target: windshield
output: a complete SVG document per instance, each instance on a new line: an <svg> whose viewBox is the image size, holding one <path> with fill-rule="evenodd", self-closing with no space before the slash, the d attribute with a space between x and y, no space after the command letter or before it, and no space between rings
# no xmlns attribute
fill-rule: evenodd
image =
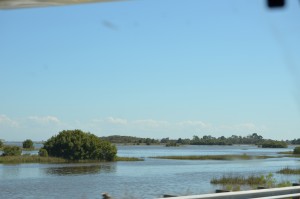
<svg viewBox="0 0 300 199"><path fill-rule="evenodd" d="M28 138L41 143L63 130L76 129L92 133L100 137L108 137L114 135L153 139L152 144L164 138L170 140L187 139L191 140L207 136L228 138L234 135L244 137L255 134L266 139L289 141L299 138L300 122L300 27L299 23L300 9L298 1L288 1L284 9L268 10L265 1L258 0L248 1L219 1L175 0L156 1L144 0L142 1L122 1L50 7L0 10L0 17L0 89L1 93L0 116L0 138L5 142L21 142ZM170 185L172 179L168 181L168 186L164 188L162 177L160 187L145 185L142 192L134 191L130 185L123 185L119 190L117 181L125 183L127 178L136 187L143 182L133 180L144 176L146 182L148 169L140 165L157 165L154 159L147 159L138 164L141 173L136 173L125 165L115 164L95 169L89 174L94 182L98 182L94 177L101 173L122 177L112 182L106 177L106 185L88 190L81 195L70 190L66 198L92 198L90 192L100 197L100 192L109 192L115 195L127 193L129 198L155 197L167 191L180 195L191 194L206 193L202 189L198 189L186 182L182 193ZM190 145L181 152L167 152L153 147L151 154L147 149L121 148L117 150L125 156L147 157L165 155L198 155ZM178 160L171 162L159 160L158 164L168 166L159 169L151 168L155 175L176 178L185 175L203 177L191 163L191 171L183 174L175 167L184 164ZM46 169L43 175L21 175L23 179L32 178L33 188L41 180L41 187L46 183L42 179L46 176L71 176L54 173L61 170ZM206 174L208 183L220 165L209 166ZM236 148L229 148L228 154L239 154ZM216 154L226 149L212 149L211 154ZM12 188L0 180L0 187ZM134 150L143 150L143 155L137 155ZM7 179L20 178L12 174ZM64 183L71 183L67 178L63 178ZM258 155L256 147L252 155ZM77 173L76 178L83 176ZM159 182L151 179L154 184ZM3 174L5 170L0 165ZM167 168L173 168L169 173ZM94 183L88 182L89 187Z"/></svg>

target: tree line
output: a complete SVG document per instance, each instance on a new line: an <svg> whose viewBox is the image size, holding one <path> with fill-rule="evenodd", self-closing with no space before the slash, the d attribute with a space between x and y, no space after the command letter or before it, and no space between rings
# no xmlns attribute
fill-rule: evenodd
<svg viewBox="0 0 300 199"><path fill-rule="evenodd" d="M143 138L131 136L124 136L116 135L104 137L101 137L101 139L109 141L116 144L135 144L137 145L144 144L148 145L153 144L165 144L166 146L189 145L225 145L244 144L257 145L266 148L285 148L289 144L300 144L300 139L296 140L288 141L290 140L284 141L280 141L269 139L265 139L260 134L254 133L246 136L241 136L233 135L229 137L222 136L218 137L214 137L210 135L205 135L201 137L194 135L192 139L186 138L171 139L168 137L160 139Z"/></svg>

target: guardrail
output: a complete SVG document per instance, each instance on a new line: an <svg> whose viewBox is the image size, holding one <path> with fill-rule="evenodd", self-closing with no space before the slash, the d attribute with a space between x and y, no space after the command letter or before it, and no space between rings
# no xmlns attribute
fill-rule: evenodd
<svg viewBox="0 0 300 199"><path fill-rule="evenodd" d="M300 187L298 183L297 186L280 188L272 188L268 189L250 190L246 191L228 192L221 193L205 194L199 195L181 196L177 196L173 197L170 195L165 195L166 197L174 199L247 199L251 198L254 199L259 199L257 198L264 199L274 199L291 198L295 198L299 199L300 197ZM162 199L164 198L159 198Z"/></svg>

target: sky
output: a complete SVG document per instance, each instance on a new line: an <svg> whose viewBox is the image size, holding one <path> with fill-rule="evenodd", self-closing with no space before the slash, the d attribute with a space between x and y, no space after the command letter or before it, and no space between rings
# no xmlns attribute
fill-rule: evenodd
<svg viewBox="0 0 300 199"><path fill-rule="evenodd" d="M158 138L191 138L195 136L211 135L215 137L237 135L245 136L256 132L266 138L282 140L300 138L300 8L299 1L287 1L286 9L270 10L266 8L265 1L230 0L226 1L210 0L135 0L115 2L85 4L69 6L5 10L0 11L0 138L9 141L22 141L28 138L37 141L46 140L62 130L71 129L81 129L99 136L118 135Z"/></svg>

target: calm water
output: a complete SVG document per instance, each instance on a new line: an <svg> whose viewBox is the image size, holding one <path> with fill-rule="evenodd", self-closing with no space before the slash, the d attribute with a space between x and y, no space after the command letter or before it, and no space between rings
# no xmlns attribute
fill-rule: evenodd
<svg viewBox="0 0 300 199"><path fill-rule="evenodd" d="M293 149L263 149L252 146L189 146L170 148L159 146L118 146L118 156L143 157L146 161L134 162L124 162L93 164L29 164L7 165L0 164L0 198L76 198L80 199L95 198L101 199L101 193L106 192L110 193L115 199L140 198L155 198L167 193L181 195L208 193L213 192L219 187L210 184L211 178L220 176L227 174L235 175L240 174L245 176L253 174L266 174L270 172L275 172L280 169L287 166L295 168L300 166L300 159L290 158L275 158L264 160L234 161L192 161L151 159L150 156L173 155L204 155L227 154L270 155L276 155L280 151L288 151ZM277 181L288 180L295 182L299 180L300 176L288 176L276 174Z"/></svg>

